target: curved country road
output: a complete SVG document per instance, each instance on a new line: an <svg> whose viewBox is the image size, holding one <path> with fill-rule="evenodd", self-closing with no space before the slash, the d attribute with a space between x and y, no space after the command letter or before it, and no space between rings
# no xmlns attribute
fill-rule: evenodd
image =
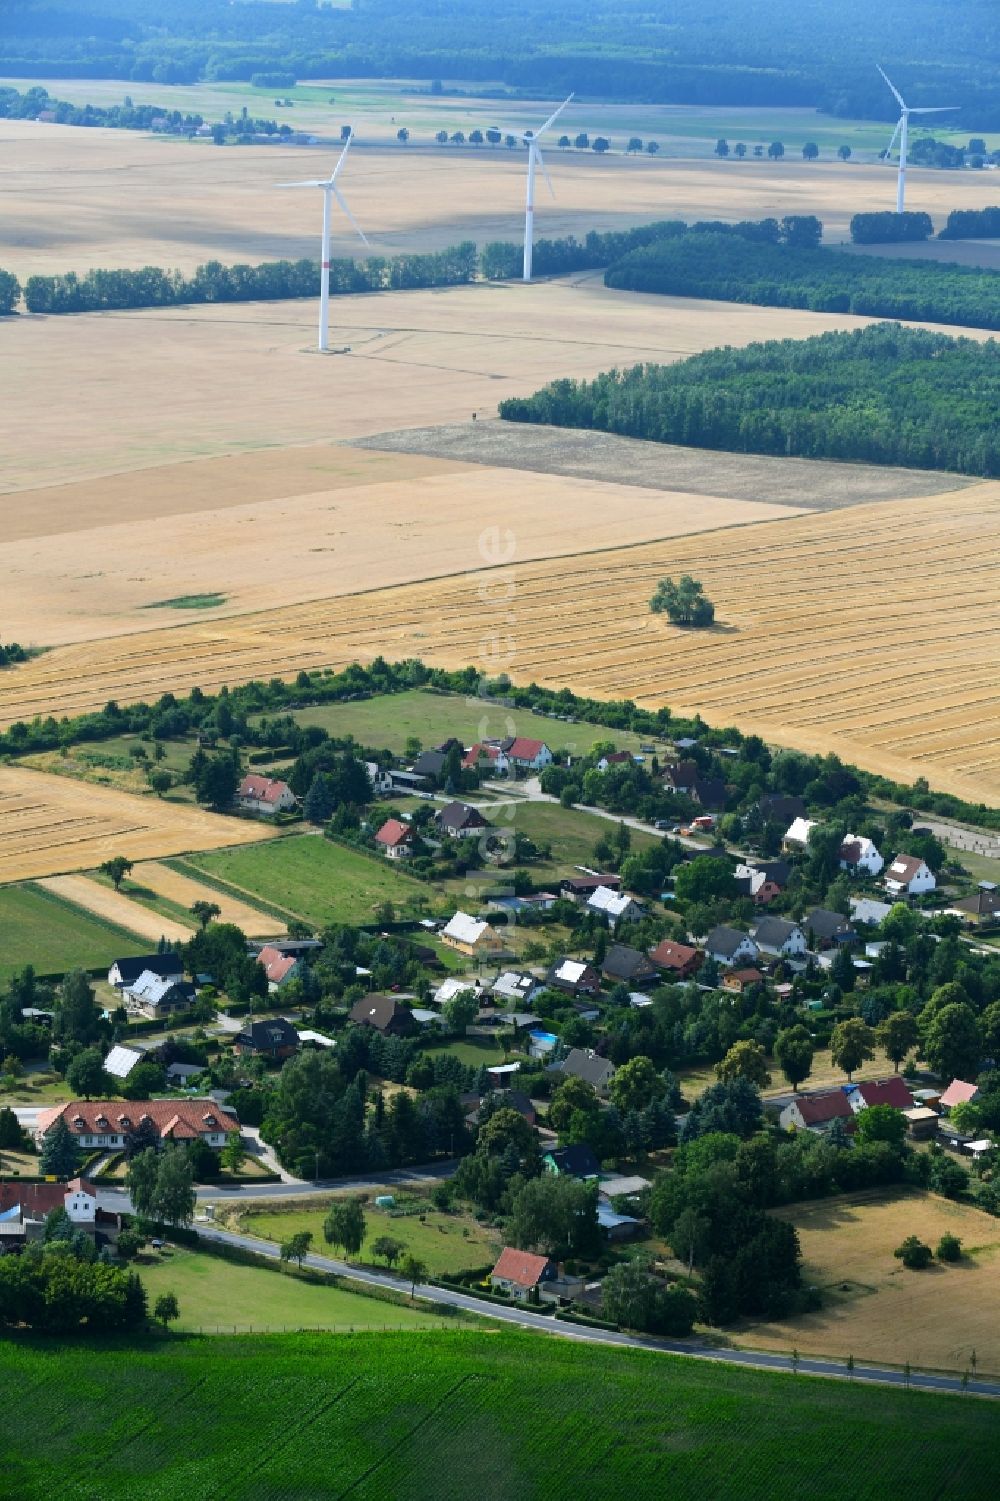
<svg viewBox="0 0 1000 1501"><path fill-rule="evenodd" d="M450 1305L477 1315L538 1332L579 1341L646 1350L788 1373L792 1366L787 1356L750 1350L720 1349L691 1340L670 1340L576 1325L514 1305L509 1307L486 1302L461 1291L417 1283L418 1294L428 1302ZM305 1264L321 1271L334 1273L359 1283L405 1292L409 1284L400 1276L311 1253L305 1257ZM964 1392L983 1397L1000 1398L1000 1381L970 1380L964 1389L960 1377L913 1372L908 1379L910 1388L955 1394ZM279 1260L279 1247L274 1243L213 1228L198 1227L202 1239L230 1245ZM860 1382L904 1386L907 1380L900 1370L856 1363L852 1378ZM844 1364L813 1357L800 1357L797 1373L849 1379Z"/></svg>

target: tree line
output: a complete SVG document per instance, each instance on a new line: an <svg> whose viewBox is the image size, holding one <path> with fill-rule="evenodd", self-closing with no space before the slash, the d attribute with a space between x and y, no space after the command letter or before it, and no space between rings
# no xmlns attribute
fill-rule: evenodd
<svg viewBox="0 0 1000 1501"><path fill-rule="evenodd" d="M590 381L557 380L528 398L510 398L500 404L500 416L506 420L595 429L654 441L725 450L898 465L992 477L1000 473L1000 439L994 417L1000 386L996 346L886 323L856 331L712 350L671 366L649 364L607 372Z"/></svg>
<svg viewBox="0 0 1000 1501"><path fill-rule="evenodd" d="M975 267L906 260L893 261L831 249L803 248L803 241L744 243L732 234L692 232L663 237L632 251L605 271L605 285L616 289L889 318L921 320L961 326L1000 329L1000 275Z"/></svg>

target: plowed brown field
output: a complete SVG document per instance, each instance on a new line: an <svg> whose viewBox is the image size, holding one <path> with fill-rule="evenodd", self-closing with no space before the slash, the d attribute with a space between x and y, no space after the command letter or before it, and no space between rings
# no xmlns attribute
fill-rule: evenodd
<svg viewBox="0 0 1000 1501"><path fill-rule="evenodd" d="M58 650L4 674L0 687L0 723L41 713L68 714L197 683L205 688L374 657L418 655L433 664L507 669L514 678L703 713L710 723L733 724L806 751L831 752L905 781L925 775L934 785L970 798L1000 800L1000 568L1000 484L986 483L949 495L798 517L577 557L467 575ZM695 572L718 607L716 629L696 633L679 630L649 613L648 600L660 576Z"/></svg>

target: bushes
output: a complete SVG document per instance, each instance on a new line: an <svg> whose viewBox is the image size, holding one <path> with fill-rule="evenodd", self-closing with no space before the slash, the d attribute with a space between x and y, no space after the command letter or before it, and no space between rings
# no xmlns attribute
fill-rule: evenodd
<svg viewBox="0 0 1000 1501"><path fill-rule="evenodd" d="M933 234L933 225L929 215L922 212L911 212L897 213L885 211L872 213L861 213L853 216L850 227L852 242L859 244L917 242L926 240Z"/></svg>
<svg viewBox="0 0 1000 1501"><path fill-rule="evenodd" d="M935 1254L939 1260L949 1263L956 1263L962 1259L962 1243L960 1238L946 1232L940 1237Z"/></svg>
<svg viewBox="0 0 1000 1501"><path fill-rule="evenodd" d="M930 1263L932 1259L931 1248L924 1243L915 1235L910 1235L894 1251L893 1256L901 1261L906 1268L917 1270L925 1269Z"/></svg>

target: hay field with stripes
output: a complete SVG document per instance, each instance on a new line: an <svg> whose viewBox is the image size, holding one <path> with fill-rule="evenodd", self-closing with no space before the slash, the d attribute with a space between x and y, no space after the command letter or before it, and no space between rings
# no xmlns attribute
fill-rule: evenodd
<svg viewBox="0 0 1000 1501"><path fill-rule="evenodd" d="M514 679L702 713L711 724L734 724L783 745L839 756L903 781L925 776L933 786L973 799L1000 801L1000 568L1000 483L983 483L951 494L814 514L389 588L52 651L9 674L0 682L0 722L93 710L109 699L149 698L196 683L205 688L374 658L419 656L431 664L506 669ZM694 572L716 605L716 628L705 632L681 631L647 609L659 577Z"/></svg>

